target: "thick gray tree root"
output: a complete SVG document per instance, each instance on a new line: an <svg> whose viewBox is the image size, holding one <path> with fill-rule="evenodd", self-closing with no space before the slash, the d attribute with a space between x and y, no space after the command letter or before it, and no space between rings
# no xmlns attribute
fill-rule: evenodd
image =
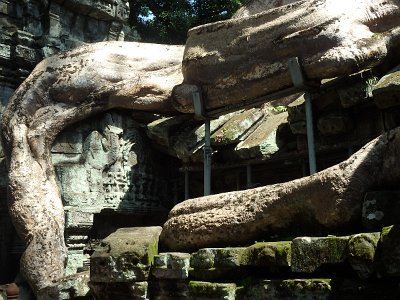
<svg viewBox="0 0 400 300"><path fill-rule="evenodd" d="M9 212L18 233L26 244L27 248L21 259L21 271L39 299L58 299L56 294L52 296L51 288L64 274L64 268L66 261L66 246L64 240L64 210L50 155L50 150L55 137L65 127L89 116L113 108L120 108L164 112L172 112L170 97L172 88L182 80L181 69L181 62L183 47L146 44L114 42L94 44L82 47L69 52L60 54L42 61L13 95L2 119L2 140L8 166L8 194Z"/></svg>
<svg viewBox="0 0 400 300"><path fill-rule="evenodd" d="M400 127L375 139L345 161L311 176L279 184L241 191L213 195L184 201L173 208L164 227L160 238L162 243L170 250L177 251L215 246L238 245L247 243L262 239L293 226L299 226L309 221L320 228L336 230L345 226L354 225L361 217L361 207L363 194L370 189L394 187L398 184L400 177L400 170L396 166L396 160L400 154Z"/></svg>
<svg viewBox="0 0 400 300"><path fill-rule="evenodd" d="M293 57L299 57L305 74L308 79L318 81L322 79L347 75L381 64L389 55L396 56L400 49L400 0L323 0L295 1L286 0L282 1L269 1L259 7L268 10L252 15L258 6L252 4L238 12L238 16L247 16L200 26L189 30L183 61L184 82L174 89L174 106L182 112L193 112L191 93L195 86L202 87L206 108L211 109L230 105L263 96L292 86L287 60ZM269 8L277 6L275 2L290 3L270 10Z"/></svg>

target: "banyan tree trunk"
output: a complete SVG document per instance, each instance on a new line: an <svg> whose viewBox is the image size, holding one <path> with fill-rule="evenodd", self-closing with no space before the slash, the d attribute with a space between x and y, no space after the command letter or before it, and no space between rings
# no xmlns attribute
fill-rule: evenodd
<svg viewBox="0 0 400 300"><path fill-rule="evenodd" d="M170 250L174 251L215 246L238 245L255 241L271 236L288 228L308 224L329 230L334 230L355 225L360 220L362 200L364 193L369 190L379 188L392 188L397 187L400 179L400 170L398 166L398 158L400 154L400 127L380 136L365 146L347 160L337 165L310 176L288 182L246 190L213 195L184 201L173 208L164 227L160 238L162 243Z"/></svg>
<svg viewBox="0 0 400 300"><path fill-rule="evenodd" d="M200 87L204 96L206 108L211 109L252 99L293 86L286 62L292 57L299 57L304 72L308 79L314 81L346 75L381 64L389 55L397 57L400 50L400 0L320 0L298 1L283 0L288 4L253 15L251 3L248 10L243 9L241 13L244 17L208 24L191 29L188 34L183 61L184 82L174 89L174 104L177 109L184 112L193 112L191 92ZM276 5L275 1L267 1L266 8Z"/></svg>
<svg viewBox="0 0 400 300"><path fill-rule="evenodd" d="M8 200L9 212L18 233L26 244L27 248L21 259L21 270L39 299L52 299L52 286L63 276L66 259L66 248L64 240L64 211L50 155L50 150L55 137L65 127L89 116L115 107L156 112L171 112L170 98L172 87L182 80L181 69L181 62L183 47L148 44L114 42L89 45L47 59L41 62L27 79L17 90L11 98L2 118L2 141L8 165ZM53 299L58 299L56 294Z"/></svg>
<svg viewBox="0 0 400 300"><path fill-rule="evenodd" d="M181 73L182 47L132 43L104 43L88 45L47 59L40 63L12 97L2 119L2 140L9 170L8 197L10 214L18 233L28 246L21 260L21 269L39 299L51 298L51 286L63 276L66 251L64 240L64 215L60 192L57 187L50 155L50 148L57 134L68 125L96 113L116 107L157 112L172 112L171 92L174 87L174 104L182 111L192 111L190 91L197 86L201 87L205 96L207 108L219 107L262 95L291 85L286 66L287 57L300 56L306 75L311 79L340 76L381 63L387 56L399 49L399 28L400 0L313 0L300 1L252 16L198 27L190 31L183 62L184 80ZM363 191L382 183L397 183L399 170L397 166L399 129L372 142L345 162L313 176L278 185L269 186L252 190L216 195L183 203L174 208L162 234L162 240L172 249L238 242L251 238L261 232L277 229L295 213L308 213L324 226L331 227L349 223L360 208L359 198Z"/></svg>

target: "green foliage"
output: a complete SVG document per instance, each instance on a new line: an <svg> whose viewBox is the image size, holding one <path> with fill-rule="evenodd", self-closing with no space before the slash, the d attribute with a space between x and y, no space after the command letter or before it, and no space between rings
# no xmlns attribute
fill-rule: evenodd
<svg viewBox="0 0 400 300"><path fill-rule="evenodd" d="M218 1L204 0L178 0L174 1L158 0L140 0L136 1L130 0L130 19L131 25L135 26L141 36L143 41L171 44L184 44L189 28L203 24L213 22L230 18L235 11L240 7L242 0L222 0Z"/></svg>

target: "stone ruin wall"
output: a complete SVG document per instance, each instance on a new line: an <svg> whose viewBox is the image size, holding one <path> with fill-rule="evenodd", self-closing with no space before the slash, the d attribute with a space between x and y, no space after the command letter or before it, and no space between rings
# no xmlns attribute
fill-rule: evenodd
<svg viewBox="0 0 400 300"><path fill-rule="evenodd" d="M184 162L201 164L202 154L200 143L204 137L198 133L200 126L179 121L180 116L162 122L146 120L140 125L133 120L138 118L131 113L114 111L80 123L69 128L58 137L52 150L54 163L62 192L66 215L66 241L69 251L67 274L71 274L89 269L89 256L98 241L112 232L116 227L148 225L158 225L177 196L170 193L175 189L166 179L176 178L177 174L171 174L171 170L178 170L177 164L172 168L160 153L149 151L160 139L168 143L159 143L158 148L166 148ZM138 34L126 24L130 9L121 1L96 1L92 0L56 1L0 0L0 97L2 110L13 92L42 58L59 51L73 48L85 42L94 42L106 40L138 40ZM282 114L271 114L270 110L276 110L280 105L236 113L237 118L230 117L225 120L216 120L212 146L218 150L213 158L215 162L225 163L227 158L257 161L288 150L306 151L304 100L299 99L288 106L288 119L281 120ZM340 90L338 95L319 95L319 106L314 107L317 129L316 144L318 152L340 145L342 156L359 148L364 142L399 124L398 115L398 106L378 109L370 97L369 85L377 83L356 79L353 88ZM0 167L0 282L11 282L17 271L19 257L25 248L15 235L12 224L7 216L5 163L3 158ZM232 177L228 185L236 185L234 173L229 168L226 173L215 176L219 183ZM258 128L262 129L266 136L257 136L256 143L245 145ZM191 175L191 193L195 194L195 185L201 187L201 175L197 180ZM146 133L163 132L152 139L151 145L144 133L143 124L147 124ZM284 157L277 160L278 168L285 170L288 161ZM259 172L265 175L267 167L261 164ZM277 132L277 128L282 125L291 129ZM235 128L235 135L228 135L231 126ZM263 125L275 122L273 127L265 129ZM159 129L167 122L174 123L169 127ZM212 279L193 276L199 280L212 281ZM159 280L172 279L161 275ZM187 277L177 277L179 283ZM185 256L185 267L190 266ZM245 168L241 165L241 172L245 174ZM273 145L269 144L274 134ZM175 145L168 144L172 141L176 141ZM266 144L265 150L259 147ZM247 125L243 128L238 123ZM330 160L327 165L334 164ZM163 287L157 290L163 292ZM166 294L170 293L166 287Z"/></svg>

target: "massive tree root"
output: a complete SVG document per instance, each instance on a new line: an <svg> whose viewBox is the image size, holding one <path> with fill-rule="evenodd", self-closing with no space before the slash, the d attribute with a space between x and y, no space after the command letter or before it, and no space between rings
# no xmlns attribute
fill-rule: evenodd
<svg viewBox="0 0 400 300"><path fill-rule="evenodd" d="M96 113L116 107L120 108L166 112L171 112L170 99L172 87L182 80L181 69L182 47L132 43L100 43L79 48L47 59L40 63L12 97L2 119L2 139L9 170L8 197L10 215L18 233L26 244L27 248L21 260L21 270L39 299L49 297L52 285L64 275L64 266L66 258L66 248L64 240L64 211L50 155L50 150L55 137L65 127Z"/></svg>
<svg viewBox="0 0 400 300"><path fill-rule="evenodd" d="M63 276L66 251L63 234L64 228L64 212L50 156L50 149L56 135L65 127L96 113L115 107L140 110L172 112L170 100L172 88L182 82L181 67L183 47L129 43L102 43L82 47L47 59L40 63L12 97L2 119L2 140L9 169L8 197L10 214L17 231L28 246L21 262L21 269L39 299L43 299L55 281ZM399 49L399 32L400 0L356 0L352 1L326 0L301 1L250 17L199 27L191 31L183 64L185 83L175 88L175 104L181 111L191 111L191 83L202 87L209 108L238 102L274 91L291 85L286 66L286 58L301 55L306 75L313 79L344 75L382 62L385 57ZM361 193L376 185L396 182L399 169L394 167L398 153L399 129L372 142L346 162L313 176L278 185L240 192L227 193L189 201L179 205L173 210L162 234L163 241L174 250L210 245L243 242L263 233L282 228L294 214L306 213L314 218L322 225L332 227L348 224L359 213Z"/></svg>
<svg viewBox="0 0 400 300"><path fill-rule="evenodd" d="M400 127L380 136L365 146L346 161L311 176L279 184L241 191L220 194L184 201L173 208L161 234L161 241L172 251L214 246L236 245L251 242L270 236L289 227L302 225L308 221L321 228L333 230L355 224L361 219L362 198L365 192L371 189L397 187L400 177L400 172L396 162L400 154Z"/></svg>
<svg viewBox="0 0 400 300"><path fill-rule="evenodd" d="M211 109L255 98L292 86L291 80L287 64L288 58L299 57L306 76L311 80L318 80L351 74L380 64L390 55L396 56L400 49L400 0L324 0L294 1L287 0L278 2L293 3L273 9L267 9L278 4L268 0L264 6L267 10L255 15L251 3L249 9L243 9L237 14L249 16L205 25L194 28L189 31L183 62L184 83L174 89L174 102L177 109L186 112L194 111L190 93L197 86L202 88L207 109Z"/></svg>

